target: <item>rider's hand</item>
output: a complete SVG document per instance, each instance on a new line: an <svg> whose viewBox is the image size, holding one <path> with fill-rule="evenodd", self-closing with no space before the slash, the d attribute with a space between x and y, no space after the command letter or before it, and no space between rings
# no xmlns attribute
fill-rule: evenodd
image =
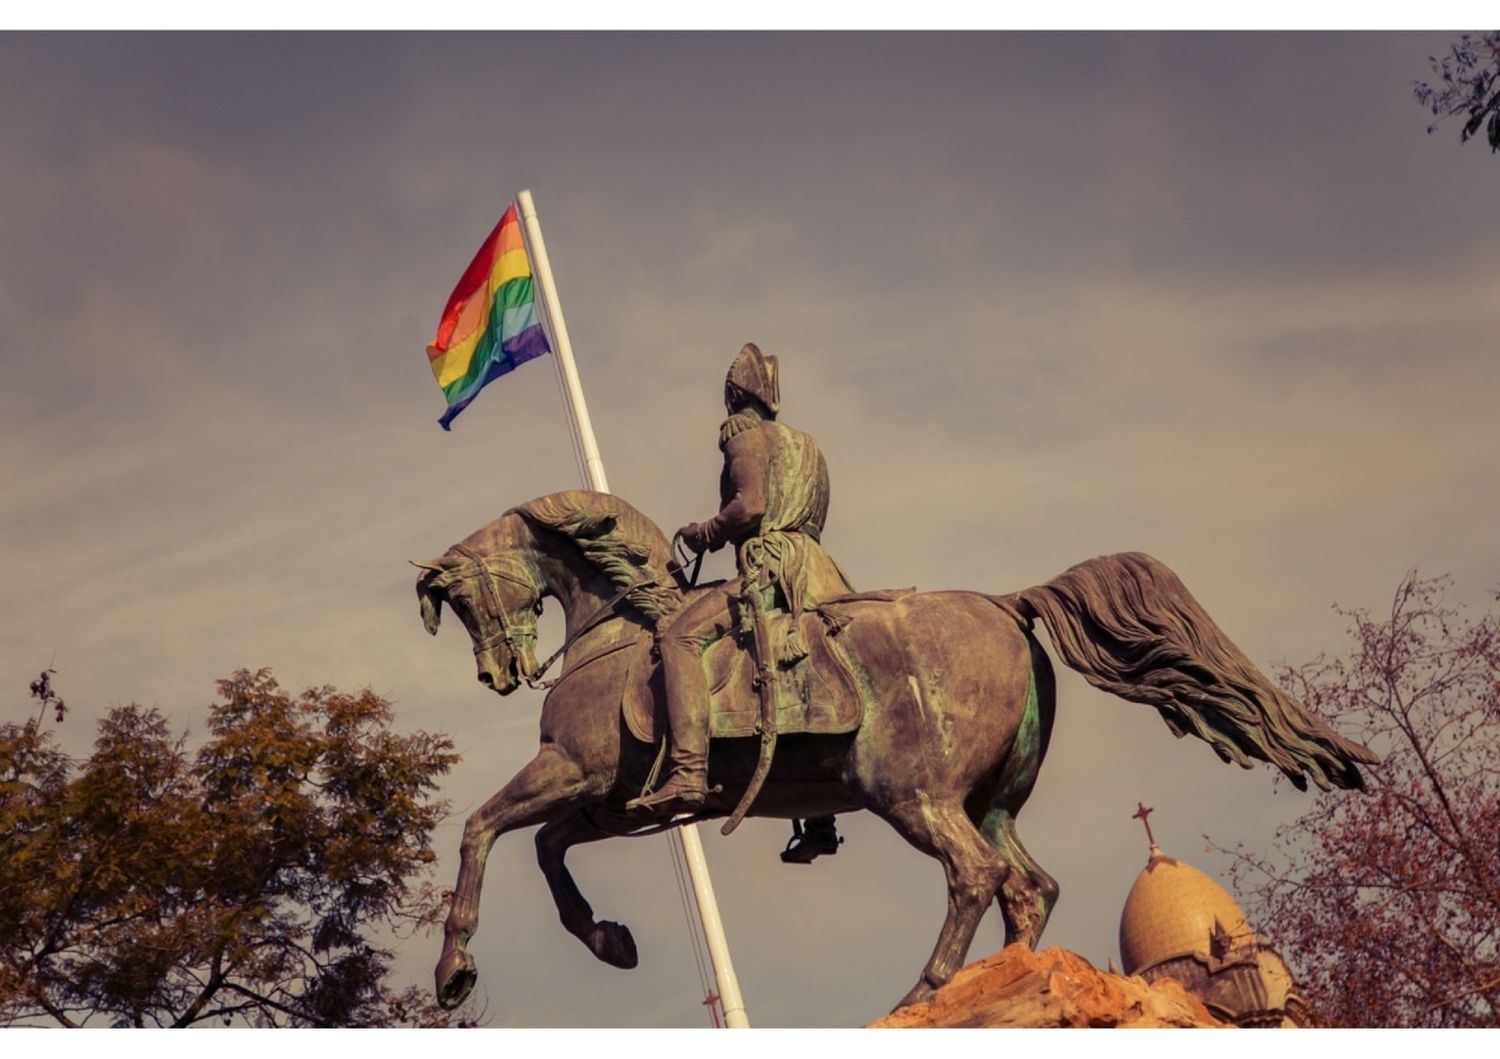
<svg viewBox="0 0 1500 1059"><path fill-rule="evenodd" d="M695 554L700 554L708 549L707 533L705 524L695 522L684 526L678 531L678 535L682 538L684 545Z"/></svg>

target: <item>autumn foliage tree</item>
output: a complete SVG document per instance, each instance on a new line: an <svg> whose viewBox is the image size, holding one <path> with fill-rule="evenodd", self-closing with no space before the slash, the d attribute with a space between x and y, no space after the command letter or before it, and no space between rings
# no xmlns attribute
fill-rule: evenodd
<svg viewBox="0 0 1500 1059"><path fill-rule="evenodd" d="M1500 30L1475 34L1462 34L1442 58L1428 57L1436 80L1414 82L1413 90L1417 100L1431 111L1435 119L1426 131L1433 132L1441 122L1452 117L1463 117L1459 140L1464 143L1484 128L1486 138L1493 152L1500 151Z"/></svg>
<svg viewBox="0 0 1500 1059"><path fill-rule="evenodd" d="M192 754L158 711L132 706L113 709L101 720L92 754L76 763L61 751L50 728L66 712L46 673L32 687L34 717L0 726L0 1024L49 1021L65 1025L185 1026L203 1022L309 1026L441 1024L445 1017L414 988L398 994L386 982L393 954L379 941L433 923L442 913L442 895L425 878L434 859L429 835L448 807L435 797L436 784L456 760L448 739L420 732L396 734L390 704L369 690L352 695L325 687L290 696L265 671L240 671L220 683L203 744Z"/></svg>
<svg viewBox="0 0 1500 1059"><path fill-rule="evenodd" d="M1270 856L1240 853L1230 874L1253 922L1281 948L1319 1020L1333 1026L1475 1027L1500 1025L1500 614L1469 618L1445 602L1448 579L1418 579L1413 572L1402 582L1387 613L1347 610L1355 646L1348 658L1322 658L1278 673L1285 686L1345 732L1383 755L1382 763L1367 770L1368 793L1323 793L1305 815L1282 831Z"/></svg>

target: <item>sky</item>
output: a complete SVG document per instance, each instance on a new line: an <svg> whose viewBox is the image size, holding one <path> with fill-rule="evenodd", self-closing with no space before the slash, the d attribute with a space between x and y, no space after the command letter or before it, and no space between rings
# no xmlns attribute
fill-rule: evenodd
<svg viewBox="0 0 1500 1059"><path fill-rule="evenodd" d="M1410 92L1444 34L740 33L37 34L0 34L0 553L8 605L0 611L0 703L19 721L28 681L49 664L72 710L59 736L84 754L103 710L134 701L201 736L216 678L269 665L285 687L371 687L395 701L400 726L449 733L464 756L444 787L455 813L438 834L438 880L451 886L462 820L534 754L540 696L485 691L457 624L423 633L411 569L521 501L580 484L551 357L492 384L446 433L424 350L452 284L516 191L533 190L610 485L668 531L716 511L723 372L744 341L781 358L784 421L817 436L831 468L833 501L824 541L857 586L1017 591L1094 555L1140 549L1171 565L1223 629L1264 669L1348 650L1343 606L1383 607L1406 571L1453 575L1452 599L1479 608L1500 584L1495 558L1500 223L1492 207L1500 160L1447 125L1433 135ZM1096 692L1061 665L1052 748L1018 831L1063 891L1044 939L1104 965L1117 955L1118 912L1148 850L1133 810L1143 800L1162 848L1218 876L1225 864L1204 842L1261 849L1310 802L1262 767L1243 772L1168 731L1152 710ZM942 871L873 816L841 816L842 851L806 867L779 863L788 825L751 819L731 837L700 829L752 1024L855 1027L883 1015L915 982L944 918ZM601 965L559 925L526 832L500 837L490 857L475 953L486 1020L499 1027L706 1026L702 992L665 839L618 840L575 849L569 864L598 915L633 927L642 964L628 973ZM402 943L400 981L430 984L438 937ZM978 960L1004 941L992 911L969 953Z"/></svg>

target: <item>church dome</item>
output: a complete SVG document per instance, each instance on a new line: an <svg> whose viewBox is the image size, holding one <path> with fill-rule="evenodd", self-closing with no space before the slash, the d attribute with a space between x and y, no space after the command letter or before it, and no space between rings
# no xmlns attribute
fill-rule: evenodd
<svg viewBox="0 0 1500 1059"><path fill-rule="evenodd" d="M1221 958L1230 950L1256 941L1244 914L1227 891L1201 870L1165 855L1153 843L1149 861L1132 886L1120 918L1119 942L1124 972L1130 976L1172 957L1190 953Z"/></svg>
<svg viewBox="0 0 1500 1059"><path fill-rule="evenodd" d="M1265 988L1267 997L1266 1002L1268 1008L1275 1009L1285 1008L1293 1001L1300 1002L1292 976L1285 963L1275 951L1264 947L1257 954L1257 961L1260 978Z"/></svg>

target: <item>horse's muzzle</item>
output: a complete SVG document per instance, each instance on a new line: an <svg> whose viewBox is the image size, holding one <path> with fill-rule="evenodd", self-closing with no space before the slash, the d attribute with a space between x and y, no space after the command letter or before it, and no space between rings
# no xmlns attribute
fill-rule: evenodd
<svg viewBox="0 0 1500 1059"><path fill-rule="evenodd" d="M504 664L497 664L491 655L481 656L477 659L478 665L477 679L481 684L502 696L507 695L516 689L522 682L518 671L515 656L508 651Z"/></svg>

